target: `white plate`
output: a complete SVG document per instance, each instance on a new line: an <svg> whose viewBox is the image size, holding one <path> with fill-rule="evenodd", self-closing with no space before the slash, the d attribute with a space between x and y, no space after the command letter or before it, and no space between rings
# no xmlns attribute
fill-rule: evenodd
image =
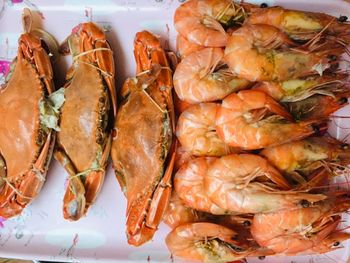
<svg viewBox="0 0 350 263"><path fill-rule="evenodd" d="M38 198L24 210L21 216L5 221L0 220L0 257L82 262L125 262L129 261L140 262L172 262L173 260L164 243L164 238L169 230L166 226L162 225L156 234L154 240L139 248L134 248L127 245L125 234L125 201L110 166L109 170L99 198L86 217L77 222L68 222L62 219L62 200L65 186L66 174L62 167L53 161L50 167L46 182ZM20 20L23 7L29 7L39 10L43 17L43 28L53 34L61 43L74 27L81 22L92 20L110 30L107 34L113 48L117 67L117 81L119 86L127 76L134 76L135 68L133 53L133 39L136 32L145 29L149 30L163 37L165 44L169 44L173 49L176 34L172 24L173 13L175 9L182 1L170 0L41 0L34 1L21 0L0 0L0 71L6 70L6 65L16 54L18 37L22 29ZM267 3L306 10L326 12L336 16L343 15L350 15L350 4L340 0L319 0L315 1L303 0L281 0L279 1L266 1ZM350 241L344 243L344 248L326 255L298 257L268 257L264 261L256 260L248 260L252 262L330 262L344 263L348 260L350 253ZM342 119L340 124L346 129L333 125L330 133L341 139L349 132L350 124L346 119ZM60 60L58 78L63 81L65 71L69 64L69 59ZM342 115L349 114L349 107L342 109ZM175 258L174 262L182 262ZM346 221L350 223L349 216ZM0 82L2 77L0 73Z"/></svg>

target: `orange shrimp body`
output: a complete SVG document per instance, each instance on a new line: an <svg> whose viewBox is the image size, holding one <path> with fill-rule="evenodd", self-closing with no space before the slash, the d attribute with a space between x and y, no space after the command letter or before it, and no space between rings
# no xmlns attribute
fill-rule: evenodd
<svg viewBox="0 0 350 263"><path fill-rule="evenodd" d="M315 202L325 199L325 195L298 193L291 190L287 191L282 190L291 188L285 178L263 158L256 155L248 154L231 154L217 159L210 164L204 182L209 198L220 207L232 213L252 213L269 212L287 208L297 208L303 205L309 205Z"/></svg>
<svg viewBox="0 0 350 263"><path fill-rule="evenodd" d="M234 147L240 147L249 150L258 149L287 142L304 138L314 133L313 124L317 124L315 121L294 123L286 120L291 120L289 113L279 104L263 92L252 90L245 91L241 91L236 94L232 94L225 98L216 116L216 131L219 137L226 143ZM276 114L265 118L266 110Z"/></svg>
<svg viewBox="0 0 350 263"><path fill-rule="evenodd" d="M330 67L331 62L329 55L333 54L336 58L345 52L343 48L339 49L305 53L291 50L287 47L293 46L293 42L283 33L273 26L262 24L253 25L246 24L234 32L229 37L225 52L224 59L229 66L232 72L240 78L246 79L252 81L260 81L283 80L290 79L312 74L318 73L322 74L324 70ZM287 46L283 51L276 48Z"/></svg>
<svg viewBox="0 0 350 263"><path fill-rule="evenodd" d="M236 151L231 147L230 147L219 138L215 130L215 125L217 112L220 107L219 104L211 103L201 103L203 104L194 105L183 112L179 117L176 129L176 135L184 150L193 155L200 156L221 156Z"/></svg>
<svg viewBox="0 0 350 263"><path fill-rule="evenodd" d="M227 214L227 211L219 207L210 200L205 190L204 185L204 178L206 174L209 165L216 159L211 157L202 157L195 159L191 160L183 165L177 172L174 177L174 185L175 191L178 196L185 205L196 210L206 212L217 215L222 215Z"/></svg>
<svg viewBox="0 0 350 263"><path fill-rule="evenodd" d="M185 57L194 52L197 51L204 49L205 47L191 42L186 39L186 38L179 34L178 33L176 40L176 47L177 53L181 59L185 58Z"/></svg>
<svg viewBox="0 0 350 263"><path fill-rule="evenodd" d="M350 207L350 201L348 197L340 197L342 198L329 199L319 203L312 207L306 207L289 210L283 210L272 213L255 215L252 223L251 230L252 235L259 245L267 247L278 253L283 253L289 255L294 255L308 250L317 252L320 245L320 250L327 250L323 241L332 234L340 222L340 218L339 213L347 211ZM338 235L333 235L331 241ZM332 251L331 247L329 250L324 252Z"/></svg>
<svg viewBox="0 0 350 263"><path fill-rule="evenodd" d="M275 6L276 7L264 8L252 8L250 15L246 20L247 23L256 24L266 24L274 26L280 29L286 33L292 38L298 40L308 40L314 37L318 33L325 29L325 34L349 34L350 26L348 23L341 22L334 17L323 13L308 12L295 10L290 10Z"/></svg>
<svg viewBox="0 0 350 263"><path fill-rule="evenodd" d="M246 245L235 240L237 233L233 230L217 224L209 223L187 223L179 226L169 233L166 239L166 244L171 253L176 256L189 260L196 260L204 262L211 262L215 263L226 262L242 259L253 252L254 250Z"/></svg>
<svg viewBox="0 0 350 263"><path fill-rule="evenodd" d="M304 173L309 173L314 170L325 165L331 168L345 167L350 164L350 150L348 145L329 137L311 137L300 141L296 141L265 149L260 152L261 155L268 159L269 162L281 171L289 173L296 171L300 171Z"/></svg>
<svg viewBox="0 0 350 263"><path fill-rule="evenodd" d="M189 41L198 45L209 47L224 47L227 42L227 35L222 25L223 24L227 24L233 20L240 20L245 17L243 8L235 4L230 0L189 0L178 7L175 12L174 19L174 25L176 30Z"/></svg>
<svg viewBox="0 0 350 263"><path fill-rule="evenodd" d="M220 100L229 94L236 91L247 88L250 83L249 81L231 76L227 74L227 70L215 70L221 63L222 65L223 51L221 48L206 48L199 51L194 52L182 60L178 65L175 71L173 79L174 87L177 94L180 99L192 104L196 103Z"/></svg>

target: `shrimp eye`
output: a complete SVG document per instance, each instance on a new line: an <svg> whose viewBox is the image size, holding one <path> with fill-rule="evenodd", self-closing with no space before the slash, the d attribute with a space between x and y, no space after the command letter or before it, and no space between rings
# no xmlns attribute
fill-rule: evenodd
<svg viewBox="0 0 350 263"><path fill-rule="evenodd" d="M301 200L300 203L300 205L305 208L309 207L310 206L310 202L304 199L305 200Z"/></svg>
<svg viewBox="0 0 350 263"><path fill-rule="evenodd" d="M259 260L263 260L267 257L265 256L259 256L258 258Z"/></svg>
<svg viewBox="0 0 350 263"><path fill-rule="evenodd" d="M243 225L247 227L251 225L251 222L249 221L245 221L244 220Z"/></svg>
<svg viewBox="0 0 350 263"><path fill-rule="evenodd" d="M240 247L233 247L233 249L237 252L242 252L244 249Z"/></svg>
<svg viewBox="0 0 350 263"><path fill-rule="evenodd" d="M346 97L341 97L338 101L340 105L345 104L349 101L348 100Z"/></svg>
<svg viewBox="0 0 350 263"><path fill-rule="evenodd" d="M345 169L345 167L339 166L337 169L341 170L339 171L344 171Z"/></svg>
<svg viewBox="0 0 350 263"><path fill-rule="evenodd" d="M341 242L337 241L332 245L336 247L340 245L340 243Z"/></svg>
<svg viewBox="0 0 350 263"><path fill-rule="evenodd" d="M349 17L343 15L339 17L338 20L340 22L346 22L348 18Z"/></svg>
<svg viewBox="0 0 350 263"><path fill-rule="evenodd" d="M315 134L319 134L320 133L320 129L319 126L315 125L312 125L312 128Z"/></svg>
<svg viewBox="0 0 350 263"><path fill-rule="evenodd" d="M345 143L343 144L341 144L341 149L345 150L349 149L349 145Z"/></svg>
<svg viewBox="0 0 350 263"><path fill-rule="evenodd" d="M268 7L267 3L263 3L259 6L262 8L267 8Z"/></svg>
<svg viewBox="0 0 350 263"><path fill-rule="evenodd" d="M239 237L237 233L236 235L232 236L232 240L238 240L238 236Z"/></svg>
<svg viewBox="0 0 350 263"><path fill-rule="evenodd" d="M332 65L328 68L332 71L337 70L339 66L339 63L333 63L335 64L330 64Z"/></svg>
<svg viewBox="0 0 350 263"><path fill-rule="evenodd" d="M331 61L336 61L337 60L337 56L333 54L332 54L328 56L328 59Z"/></svg>

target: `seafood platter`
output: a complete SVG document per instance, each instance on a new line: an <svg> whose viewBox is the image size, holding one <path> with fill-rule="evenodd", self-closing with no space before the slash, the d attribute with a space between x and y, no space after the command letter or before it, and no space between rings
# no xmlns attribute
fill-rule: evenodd
<svg viewBox="0 0 350 263"><path fill-rule="evenodd" d="M17 1L1 0L0 8L0 257L69 262L327 262L347 263L350 258L350 118L348 100L350 96L350 2L340 0L311 2L304 0L254 1L210 0L164 1L143 0Z"/></svg>

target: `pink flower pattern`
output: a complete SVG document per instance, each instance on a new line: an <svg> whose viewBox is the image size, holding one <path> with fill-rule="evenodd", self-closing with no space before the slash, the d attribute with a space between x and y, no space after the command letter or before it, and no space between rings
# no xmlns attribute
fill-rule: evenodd
<svg viewBox="0 0 350 263"><path fill-rule="evenodd" d="M0 60L0 74L6 75L9 71L10 67L10 62L8 61Z"/></svg>
<svg viewBox="0 0 350 263"><path fill-rule="evenodd" d="M4 228L4 223L6 220L6 219L0 216L0 228Z"/></svg>

